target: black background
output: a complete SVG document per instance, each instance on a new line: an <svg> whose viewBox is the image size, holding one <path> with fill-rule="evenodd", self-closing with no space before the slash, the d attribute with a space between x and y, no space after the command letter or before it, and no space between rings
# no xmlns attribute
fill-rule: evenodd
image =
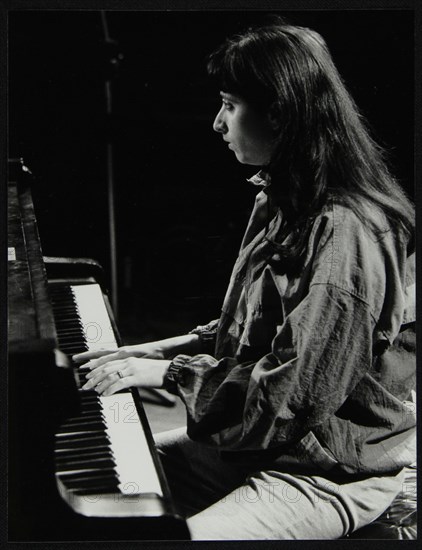
<svg viewBox="0 0 422 550"><path fill-rule="evenodd" d="M116 11L106 13L107 28L123 58L114 71L110 59L116 51L105 47L104 28L99 11L26 11L9 13L9 156L23 157L37 179L33 189L44 255L85 256L99 260L109 275L109 259L106 160L107 139L111 139L114 151L118 266L119 324L125 336L160 337L179 332L217 316L240 241L253 201L255 190L245 181L256 169L240 165L212 129L212 121L219 107L218 93L210 87L205 70L206 57L226 35L260 19L265 14L251 11L188 12ZM413 195L413 12L401 10L279 12L292 23L313 28L324 36L347 86L372 127L376 139L390 150L391 167L409 193ZM105 80L112 75L113 117L106 116Z"/></svg>

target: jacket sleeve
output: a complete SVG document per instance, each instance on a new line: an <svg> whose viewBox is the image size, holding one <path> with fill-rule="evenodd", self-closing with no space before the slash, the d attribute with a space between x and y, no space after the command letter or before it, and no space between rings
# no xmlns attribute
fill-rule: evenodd
<svg viewBox="0 0 422 550"><path fill-rule="evenodd" d="M234 358L226 357L218 360L209 355L178 356L179 367L176 378L176 391L187 406L188 434L192 439L201 440L227 450L256 450L291 444L300 439L312 428L322 423L338 409L371 365L374 321L368 304L346 291L330 284L314 284L304 299L286 318L272 342L271 352L255 362L238 364Z"/></svg>
<svg viewBox="0 0 422 550"><path fill-rule="evenodd" d="M189 334L197 334L199 338L199 348L202 353L212 354L214 350L216 342L216 338L218 327L219 319L215 319L204 325L199 325L192 330L191 330Z"/></svg>

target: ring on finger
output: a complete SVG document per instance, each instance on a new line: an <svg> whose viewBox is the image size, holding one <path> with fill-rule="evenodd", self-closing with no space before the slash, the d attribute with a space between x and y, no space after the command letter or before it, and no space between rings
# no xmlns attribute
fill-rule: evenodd
<svg viewBox="0 0 422 550"><path fill-rule="evenodd" d="M117 372L117 376L118 375L120 379L124 378L124 376L121 370L118 370Z"/></svg>

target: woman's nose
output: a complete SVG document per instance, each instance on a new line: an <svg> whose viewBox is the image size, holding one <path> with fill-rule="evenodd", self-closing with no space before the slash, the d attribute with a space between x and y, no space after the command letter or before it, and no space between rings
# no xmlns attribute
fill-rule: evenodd
<svg viewBox="0 0 422 550"><path fill-rule="evenodd" d="M223 119L222 114L222 109L220 109L215 118L213 124L213 130L220 133L226 133L227 129L226 123Z"/></svg>

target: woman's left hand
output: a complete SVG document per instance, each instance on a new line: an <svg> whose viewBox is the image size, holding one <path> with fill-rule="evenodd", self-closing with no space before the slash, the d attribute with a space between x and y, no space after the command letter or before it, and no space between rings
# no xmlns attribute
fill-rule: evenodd
<svg viewBox="0 0 422 550"><path fill-rule="evenodd" d="M101 395L106 396L111 395L117 392L130 387L154 387L159 388L163 386L164 378L170 364L170 360L160 360L131 357L118 360L113 360L99 366L95 366L95 360L83 366L93 369L85 376L88 380L86 384L82 387L82 390L94 390Z"/></svg>

